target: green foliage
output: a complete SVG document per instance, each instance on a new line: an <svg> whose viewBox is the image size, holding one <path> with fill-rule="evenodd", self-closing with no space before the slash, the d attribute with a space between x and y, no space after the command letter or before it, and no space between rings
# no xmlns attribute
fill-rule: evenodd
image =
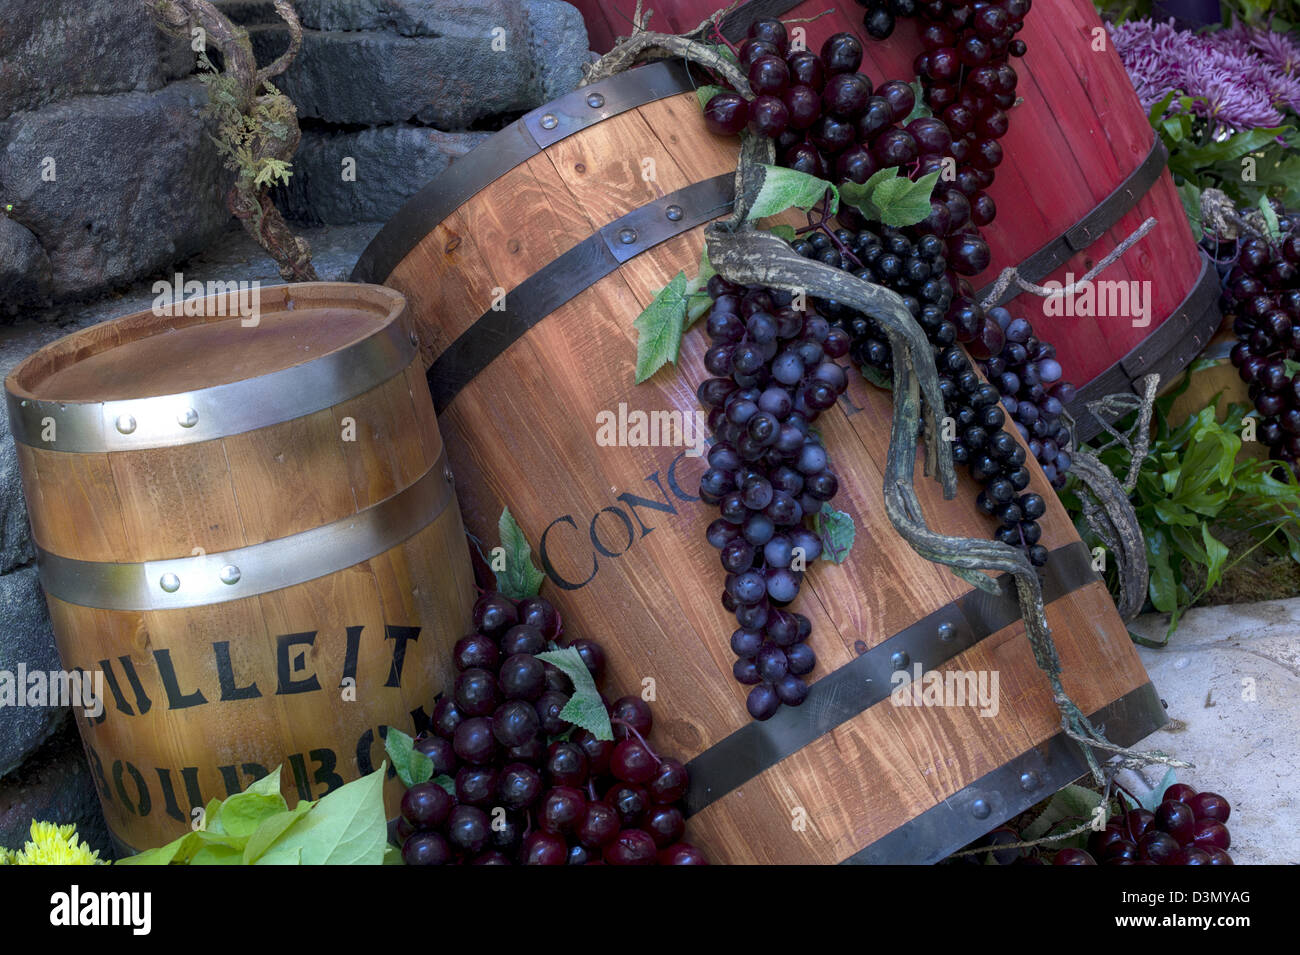
<svg viewBox="0 0 1300 955"><path fill-rule="evenodd" d="M715 274L705 245L696 277L689 281L681 270L632 323L638 334L635 380L638 385L651 377L666 364L676 362L679 355L683 333L708 311L712 302L706 288L709 278Z"/></svg>
<svg viewBox="0 0 1300 955"><path fill-rule="evenodd" d="M291 811L280 792L280 768L224 801L212 800L205 808L201 827L164 846L118 861L119 865L187 865L322 864L378 865L384 860L387 841L387 820L382 799L387 762L376 771L338 788L316 801L301 800Z"/></svg>
<svg viewBox="0 0 1300 955"><path fill-rule="evenodd" d="M925 219L931 213L931 195L938 180L938 172L931 173L914 182L899 175L897 166L875 172L864 184L845 182L840 190L842 200L862 212L868 219L896 227L913 225Z"/></svg>
<svg viewBox="0 0 1300 955"><path fill-rule="evenodd" d="M758 219L777 215L793 207L808 210L824 200L830 193L828 215L833 215L839 206L839 191L835 185L827 181L800 171L783 167L763 164L759 167L762 172L761 186L748 212L747 219Z"/></svg>
<svg viewBox="0 0 1300 955"><path fill-rule="evenodd" d="M1237 404L1230 405L1222 422L1216 418L1214 402L1174 428L1166 419L1171 404L1191 383L1187 375L1178 387L1155 403L1156 433L1139 471L1133 502L1145 541L1150 571L1149 598L1156 609L1171 616L1169 634L1176 629L1180 616L1223 578L1224 573L1258 546L1300 562L1300 483L1291 469L1276 462L1239 455L1248 407ZM1089 547L1100 544L1084 522L1073 480L1061 495ZM1132 454L1117 444L1101 453L1100 459L1116 476L1128 475ZM1255 541L1235 557L1221 539L1225 536Z"/></svg>
<svg viewBox="0 0 1300 955"><path fill-rule="evenodd" d="M559 714L560 718L589 731L600 740L613 740L612 726L593 677L576 648L568 647L537 654L537 659L555 666L568 676L574 687L574 692Z"/></svg>
<svg viewBox="0 0 1300 955"><path fill-rule="evenodd" d="M821 540L823 549L822 554L823 559L838 564L846 560L853 545L856 534L855 523L850 515L834 508L828 503L823 503L821 510L814 516L814 531Z"/></svg>
<svg viewBox="0 0 1300 955"><path fill-rule="evenodd" d="M501 546L504 550L503 569L494 571L498 591L510 599L516 600L537 595L546 576L532 562L529 541L506 506L499 518L498 524Z"/></svg>
<svg viewBox="0 0 1300 955"><path fill-rule="evenodd" d="M211 137L226 167L236 172L241 186L251 189L287 184L292 174L291 163L273 156L289 144L294 113L292 103L267 83L269 94L255 97L245 106L241 99L241 84L237 78L217 71L205 53L200 53L198 58L200 79L207 89L209 99L204 113L216 123L216 135Z"/></svg>
<svg viewBox="0 0 1300 955"><path fill-rule="evenodd" d="M1240 204L1255 206L1266 196L1278 197L1288 209L1300 206L1300 156L1291 148L1300 144L1296 128L1289 125L1245 130L1230 134L1216 133L1205 120L1190 112L1194 100L1178 91L1172 91L1150 109L1149 120L1170 153L1169 166L1193 225L1199 230L1199 198L1201 190L1212 187L1220 189Z"/></svg>

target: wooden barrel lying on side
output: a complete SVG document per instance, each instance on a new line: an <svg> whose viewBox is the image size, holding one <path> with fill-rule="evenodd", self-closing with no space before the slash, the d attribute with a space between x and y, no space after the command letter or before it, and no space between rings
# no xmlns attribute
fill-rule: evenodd
<svg viewBox="0 0 1300 955"><path fill-rule="evenodd" d="M1016 265L1030 281L1067 283L1084 275L1151 216L1159 224L1096 280L1139 285L1098 285L1091 301L1079 296L1063 316L1034 295L1019 294L1012 311L1029 319L1041 337L1055 345L1067 379L1081 387L1071 408L1083 439L1101 430L1085 404L1107 394L1134 390L1132 382L1153 370L1170 380L1206 346L1219 323L1217 274L1197 248L1158 141L1090 0L1036 0L1018 37L1028 44L1026 57L1011 60L1020 77L1017 93L1024 100L1010 111L1010 131L1001 141L1005 157L988 192L997 204L998 218L983 229L992 253L991 267L971 281L978 288L990 286L1006 266ZM875 41L863 31L864 8L854 3L829 4L815 0L749 0L726 17L722 32L738 43L755 18L818 18L802 24L807 48L816 51L830 34L846 30L862 38L865 52L862 69L877 85L887 79L913 80L915 56L922 51L916 19L900 20L889 40ZM594 48L602 51L630 30L636 0L573 0L585 15ZM668 32L691 31L721 6L713 0L656 0L650 28ZM1131 299L1118 297L1127 290L1140 292L1146 315L1133 318Z"/></svg>
<svg viewBox="0 0 1300 955"><path fill-rule="evenodd" d="M172 316L143 312L77 332L35 353L10 374L5 387L41 572L64 669L102 678L102 713L74 707L109 828L125 852L161 844L188 830L193 808L230 795L281 764L286 799L315 799L381 764L386 726L410 730L447 681L451 646L465 628L474 596L473 577L449 469L401 295L385 288L323 283L231 292L174 306ZM394 778L386 794L393 815L402 789Z"/></svg>
<svg viewBox="0 0 1300 955"><path fill-rule="evenodd" d="M891 397L857 380L840 406L818 419L842 486L834 504L854 518L858 536L846 563L813 567L795 609L811 617L818 664L809 700L762 723L750 723L727 641L736 623L720 602L724 573L703 532L716 513L696 493L705 464L690 448L597 436L600 422L658 413L693 421L706 341L702 323L685 334L680 360L637 387L635 318L680 269L692 276L701 256L702 225L730 209L736 145L705 132L693 91L682 92L679 66L645 66L552 102L491 139L412 199L364 253L353 278L383 282L403 292L421 341L468 528L486 542L497 540L496 521L506 503L529 537L569 633L600 639L608 649L611 685L622 692L653 688L657 715L652 742L691 762L693 838L718 862L934 861L1082 773L1081 756L1058 735L1061 723L1010 596L990 598L909 550L885 517L882 490ZM1163 722L1159 704L1105 588L1054 495L1035 466L1032 487L1049 501L1043 543L1053 551L1047 578L1048 609L1074 699L1103 721L1113 741L1132 744ZM999 680L996 713L969 708L896 707L889 702L892 671L919 666ZM933 481L917 478L930 525L955 534L990 535L968 478L947 503Z"/></svg>

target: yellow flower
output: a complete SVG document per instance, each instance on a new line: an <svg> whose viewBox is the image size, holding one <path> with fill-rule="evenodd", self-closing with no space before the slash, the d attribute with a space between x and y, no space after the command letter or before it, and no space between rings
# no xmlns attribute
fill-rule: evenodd
<svg viewBox="0 0 1300 955"><path fill-rule="evenodd" d="M8 862L17 865L90 865L103 864L99 858L98 853L79 841L73 824L58 825L33 820L30 830L31 840L26 843L22 851L13 853Z"/></svg>
<svg viewBox="0 0 1300 955"><path fill-rule="evenodd" d="M3 847L0 847L0 866L11 864L10 863L12 853Z"/></svg>

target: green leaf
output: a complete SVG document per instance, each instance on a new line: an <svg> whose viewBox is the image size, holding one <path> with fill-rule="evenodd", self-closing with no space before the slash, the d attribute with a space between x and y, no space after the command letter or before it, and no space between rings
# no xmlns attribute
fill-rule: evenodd
<svg viewBox="0 0 1300 955"><path fill-rule="evenodd" d="M914 182L904 177L899 177L883 182L873 195L872 200L880 211L880 221L887 225L898 227L913 225L922 221L931 214L931 195L939 176L939 172L933 172Z"/></svg>
<svg viewBox="0 0 1300 955"><path fill-rule="evenodd" d="M925 104L925 90L918 77L909 84L913 91L915 104L912 110L901 124L905 126L913 120L919 118L931 117L933 114Z"/></svg>
<svg viewBox="0 0 1300 955"><path fill-rule="evenodd" d="M188 864L192 866L199 865L239 865L242 861L242 848L217 842L213 842L198 849L189 860Z"/></svg>
<svg viewBox="0 0 1300 955"><path fill-rule="evenodd" d="M1041 814L1021 833L1026 841L1043 838L1056 824L1069 820L1069 829L1082 822L1093 818L1095 808L1101 805L1102 799L1100 794L1076 785L1070 785L1053 795Z"/></svg>
<svg viewBox="0 0 1300 955"><path fill-rule="evenodd" d="M687 281L684 271L680 271L633 323L638 332L635 380L638 385L649 378L667 363L676 361L679 354L686 312L686 295Z"/></svg>
<svg viewBox="0 0 1300 955"><path fill-rule="evenodd" d="M822 558L838 565L846 560L853 545L856 533L855 523L849 514L835 509L828 503L823 502L821 509L814 518L814 532L820 537L822 544Z"/></svg>
<svg viewBox="0 0 1300 955"><path fill-rule="evenodd" d="M429 757L414 748L414 738L390 725L385 736L385 749L401 782L408 788L429 780L433 774L433 762Z"/></svg>
<svg viewBox="0 0 1300 955"><path fill-rule="evenodd" d="M260 864L294 864L295 857L304 865L381 865L387 841L387 822L383 801L383 785L388 763L386 759L379 769L328 794L283 833L260 858Z"/></svg>
<svg viewBox="0 0 1300 955"><path fill-rule="evenodd" d="M702 110L712 98L719 93L728 91L724 87L716 85L704 85L696 88L697 99Z"/></svg>
<svg viewBox="0 0 1300 955"><path fill-rule="evenodd" d="M230 846L243 850L248 839L264 820L287 809L287 803L278 791L273 796L247 791L227 798L219 810L218 820Z"/></svg>
<svg viewBox="0 0 1300 955"><path fill-rule="evenodd" d="M253 834L249 838L244 848L242 862L247 865L258 864L262 857L280 837L304 815L312 810L317 803L301 799L293 809L274 814L264 819Z"/></svg>
<svg viewBox="0 0 1300 955"><path fill-rule="evenodd" d="M831 194L829 214L834 214L839 204L839 191L832 183L803 172L778 166L764 164L762 184L749 211L748 219L758 219L779 214L793 207L807 211L823 200L828 190Z"/></svg>
<svg viewBox="0 0 1300 955"><path fill-rule="evenodd" d="M163 846L151 849L117 860L115 865L168 865L174 862L186 862L203 845L195 832L190 832Z"/></svg>
<svg viewBox="0 0 1300 955"><path fill-rule="evenodd" d="M1298 374L1300 374L1300 362L1290 359L1284 359L1284 364L1286 375L1289 377L1294 377Z"/></svg>
<svg viewBox="0 0 1300 955"><path fill-rule="evenodd" d="M386 866L393 865L404 865L401 848L391 845L386 845L382 864Z"/></svg>
<svg viewBox="0 0 1300 955"><path fill-rule="evenodd" d="M797 237L797 232L793 226L786 224L777 224L770 227L767 231L771 234L788 242L793 242Z"/></svg>
<svg viewBox="0 0 1300 955"><path fill-rule="evenodd" d="M1160 783L1141 798L1140 803L1142 808L1154 813L1163 800L1163 793L1171 786L1178 782L1173 768L1168 768Z"/></svg>
<svg viewBox="0 0 1300 955"><path fill-rule="evenodd" d="M498 591L510 599L515 600L537 595L546 576L531 562L531 549L526 537L506 506L499 519L498 526L501 545L505 551L504 570L495 572Z"/></svg>
<svg viewBox="0 0 1300 955"><path fill-rule="evenodd" d="M1176 187L1194 237L1199 241L1203 238L1204 233L1201 221L1201 188L1187 181L1183 185Z"/></svg>
<svg viewBox="0 0 1300 955"><path fill-rule="evenodd" d="M1281 239L1281 231L1278 218L1267 196L1260 198L1259 204L1259 208L1265 221L1271 238L1275 241Z"/></svg>
<svg viewBox="0 0 1300 955"><path fill-rule="evenodd" d="M862 375L866 380L877 387L887 391L892 391L893 383L892 375L889 373L870 365L864 364L860 366Z"/></svg>
<svg viewBox="0 0 1300 955"><path fill-rule="evenodd" d="M1202 537L1209 562L1206 585L1206 589L1215 586L1221 578L1229 553L1228 547L1212 535L1208 525L1201 524Z"/></svg>
<svg viewBox="0 0 1300 955"><path fill-rule="evenodd" d="M1177 590L1170 562L1168 541L1161 532L1146 535L1149 570L1150 568L1149 595L1153 604L1159 612L1172 613L1177 609Z"/></svg>
<svg viewBox="0 0 1300 955"><path fill-rule="evenodd" d="M455 782L450 776L443 774L433 778L432 782L436 783L451 795L455 795Z"/></svg>
<svg viewBox="0 0 1300 955"><path fill-rule="evenodd" d="M1148 119L1153 126L1156 126L1160 120L1166 113L1175 99L1178 95L1179 90L1171 90L1160 100L1153 105L1148 115Z"/></svg>
<svg viewBox="0 0 1300 955"><path fill-rule="evenodd" d="M856 208L870 220L879 221L879 211L872 199L873 194L882 183L898 177L899 167L890 167L876 171L865 183L860 184L850 181L845 182L839 187L842 201Z"/></svg>
<svg viewBox="0 0 1300 955"><path fill-rule="evenodd" d="M687 330L701 317L709 311L712 305L712 299L707 290L708 282L716 273L708 257L707 242L702 249L700 265L696 277L687 284L686 315L682 330Z"/></svg>
<svg viewBox="0 0 1300 955"><path fill-rule="evenodd" d="M250 784L244 791L245 794L252 793L263 795L281 795L281 766L277 766L275 770Z"/></svg>
<svg viewBox="0 0 1300 955"><path fill-rule="evenodd" d="M574 687L574 692L560 714L560 718L588 730L601 740L613 740L612 727L595 682L577 650L571 646L563 649L537 654L537 658L558 668L568 676Z"/></svg>

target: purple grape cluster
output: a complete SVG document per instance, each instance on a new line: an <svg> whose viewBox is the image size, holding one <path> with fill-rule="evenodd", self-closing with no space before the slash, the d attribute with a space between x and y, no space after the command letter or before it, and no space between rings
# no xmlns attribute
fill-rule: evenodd
<svg viewBox="0 0 1300 955"><path fill-rule="evenodd" d="M715 440L700 485L700 497L722 513L706 530L727 574L722 604L735 614L738 626L731 638L735 679L750 686L746 706L753 719L766 720L783 704L798 706L809 693L804 677L814 669L817 659L806 641L812 627L806 616L786 609L798 595L806 568L823 553L823 541L806 525L839 490L825 446L810 425L848 389L847 370L836 361L850 351L849 335L816 312L795 310L791 293L757 287L740 287L714 275L707 288L713 299L706 328L712 344L703 361L712 376L701 383L697 393Z"/></svg>
<svg viewBox="0 0 1300 955"><path fill-rule="evenodd" d="M1177 783L1167 788L1155 813L1138 807L1111 817L1104 829L1090 836L1087 850L1070 848L1060 850L1052 861L1056 865L1233 865L1227 850L1232 843L1226 824L1232 809L1227 799L1212 792L1198 792L1188 785Z"/></svg>
<svg viewBox="0 0 1300 955"><path fill-rule="evenodd" d="M1285 363L1300 359L1300 217L1288 213L1275 202L1280 234L1277 241L1253 235L1232 243L1207 236L1204 243L1214 255L1227 256L1232 264L1225 279L1222 305L1238 339L1231 353L1231 361L1249 387L1249 395L1261 417L1258 438L1270 449L1270 456L1293 465L1300 459L1300 375L1289 374Z"/></svg>
<svg viewBox="0 0 1300 955"><path fill-rule="evenodd" d="M685 865L708 864L703 852L685 841L683 801L690 781L682 762L655 754L646 741L653 723L649 705L636 695L605 704L616 739L603 740L560 716L575 687L562 671L536 657L561 636L557 610L541 596L514 601L498 593L486 593L476 602L473 613L474 632L455 643L453 658L458 674L453 691L435 704L431 732L416 739L415 748L432 760L434 776L454 778L454 794L433 781L416 784L405 792L396 833L407 865L471 864L476 865ZM605 670L604 652L594 640L569 640L596 682Z"/></svg>

